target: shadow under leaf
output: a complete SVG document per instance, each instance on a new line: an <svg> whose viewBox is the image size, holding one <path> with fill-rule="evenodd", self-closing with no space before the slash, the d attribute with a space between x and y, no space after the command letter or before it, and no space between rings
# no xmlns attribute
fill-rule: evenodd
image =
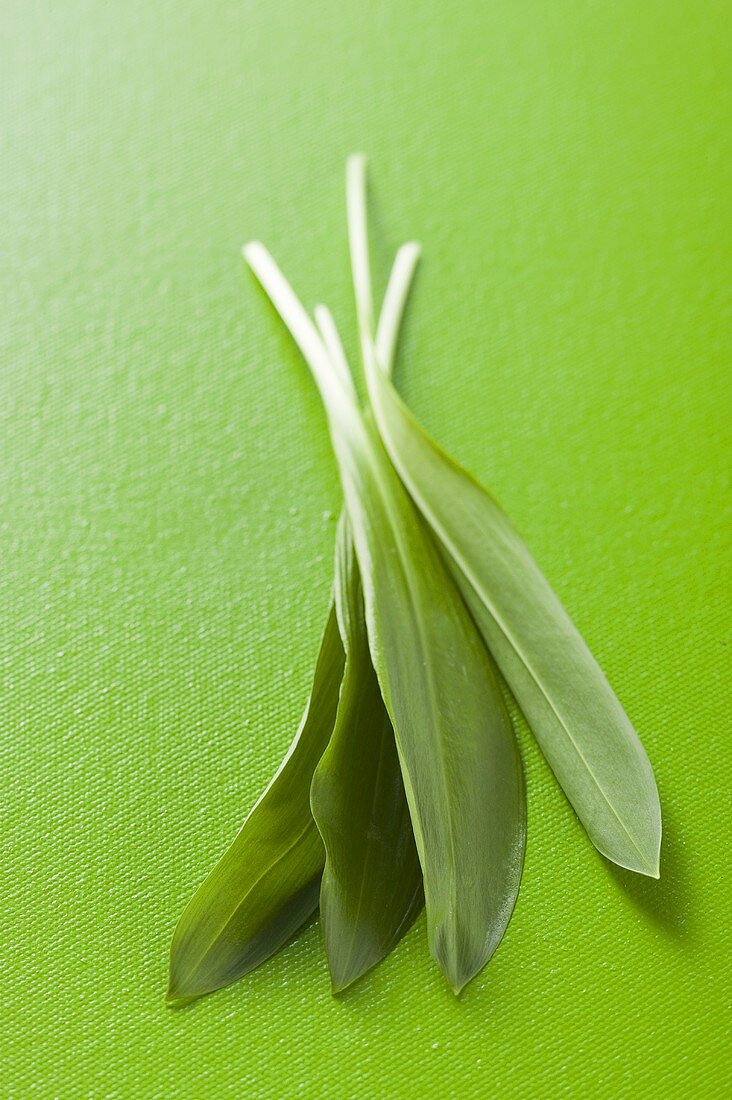
<svg viewBox="0 0 732 1100"><path fill-rule="evenodd" d="M694 913L689 871L688 855L683 838L672 815L664 807L664 823L661 853L661 874L658 881L627 870L611 863L607 863L608 872L637 908L660 930L670 938L681 941L691 939L693 935Z"/></svg>

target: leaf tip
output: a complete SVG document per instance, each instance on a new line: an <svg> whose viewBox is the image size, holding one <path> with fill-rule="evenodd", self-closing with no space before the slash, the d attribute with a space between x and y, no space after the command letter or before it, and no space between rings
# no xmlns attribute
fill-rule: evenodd
<svg viewBox="0 0 732 1100"><path fill-rule="evenodd" d="M164 999L167 1005L171 1007L177 1007L193 999L189 996L187 996L178 989L171 977Z"/></svg>
<svg viewBox="0 0 732 1100"><path fill-rule="evenodd" d="M467 968L456 960L435 957L450 989L456 998L459 998L465 987L475 975L483 963L476 966Z"/></svg>
<svg viewBox="0 0 732 1100"><path fill-rule="evenodd" d="M611 855L600 849L601 853L615 865L626 871L656 880L660 879L660 851L647 858L636 858L636 852L631 859L624 855L620 856L616 854Z"/></svg>
<svg viewBox="0 0 732 1100"><path fill-rule="evenodd" d="M647 862L647 867L641 872L647 876L657 881L660 877L661 832L660 827L653 850Z"/></svg>
<svg viewBox="0 0 732 1100"><path fill-rule="evenodd" d="M174 942L170 960L168 978L168 986L164 998L166 1003L172 1007L179 1007L194 1001L211 990L197 982L197 973L190 969L185 953L178 951Z"/></svg>
<svg viewBox="0 0 732 1100"><path fill-rule="evenodd" d="M361 977L367 968L354 969L346 967L341 967L334 965L333 961L329 957L328 961L330 976L330 982L331 996L338 997L351 987L356 980Z"/></svg>
<svg viewBox="0 0 732 1100"><path fill-rule="evenodd" d="M641 872L647 876L655 880L660 880L660 853L653 862L649 866L647 869Z"/></svg>
<svg viewBox="0 0 732 1100"><path fill-rule="evenodd" d="M185 979L182 982L179 977L175 976L171 973L169 980L168 987L164 997L164 1000L167 1005L173 1008L183 1007L194 1002L212 990L205 988L196 989L194 984L187 986Z"/></svg>
<svg viewBox="0 0 732 1100"><path fill-rule="evenodd" d="M647 878L658 880L660 879L660 869L657 862L655 865L635 866L628 869Z"/></svg>

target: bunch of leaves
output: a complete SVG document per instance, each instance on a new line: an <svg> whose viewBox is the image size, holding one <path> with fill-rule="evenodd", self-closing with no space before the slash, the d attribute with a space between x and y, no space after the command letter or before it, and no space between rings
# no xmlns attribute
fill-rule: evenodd
<svg viewBox="0 0 732 1100"><path fill-rule="evenodd" d="M277 951L318 908L334 992L348 986L387 955L425 907L430 951L456 993L484 966L502 939L515 904L523 866L526 833L523 771L503 692L510 689L569 801L598 851L619 866L657 878L661 835L660 805L652 769L640 741L603 674L525 545L494 498L428 437L390 381L400 325L420 250L413 242L399 249L375 326L367 230L365 158L349 158L346 183L349 242L367 403L362 406L335 322L325 306L317 306L312 320L263 244L251 242L243 255L299 347L321 395L345 500L337 530L333 592L306 711L285 759L230 847L187 905L172 939L169 1001L194 998L233 982Z"/></svg>

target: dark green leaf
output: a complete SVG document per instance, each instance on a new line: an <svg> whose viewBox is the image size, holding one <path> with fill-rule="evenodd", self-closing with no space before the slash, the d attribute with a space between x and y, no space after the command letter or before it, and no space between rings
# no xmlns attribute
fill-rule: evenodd
<svg viewBox="0 0 732 1100"><path fill-rule="evenodd" d="M334 727L345 656L334 609L331 605L317 661L310 699L296 736L278 772L245 821L236 839L192 898L179 921L172 941L168 1000L175 1001L200 996L235 981L276 952L316 909L324 860L324 848L310 809L310 787L315 769Z"/></svg>
<svg viewBox="0 0 732 1100"><path fill-rule="evenodd" d="M316 770L311 791L311 808L325 845L326 859L320 894L320 916L334 991L342 990L385 957L411 925L424 905L422 878L392 728L372 664L367 637L361 585L347 521L343 516L339 524L336 548L336 608L347 658L334 734Z"/></svg>

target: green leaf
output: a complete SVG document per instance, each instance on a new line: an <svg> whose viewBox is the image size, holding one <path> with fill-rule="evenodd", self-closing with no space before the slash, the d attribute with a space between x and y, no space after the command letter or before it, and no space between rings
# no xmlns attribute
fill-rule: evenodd
<svg viewBox="0 0 732 1100"><path fill-rule="evenodd" d="M660 805L652 768L640 741L601 670L515 529L494 499L432 441L401 400L367 342L365 358L368 391L380 434L400 477L445 550L447 562L491 652L510 687L552 769L597 849L620 866L658 878L661 835ZM367 261L363 161L351 161L349 171L352 246L357 292Z"/></svg>
<svg viewBox="0 0 732 1100"><path fill-rule="evenodd" d="M488 653L430 535L385 452L372 418L362 415L352 394L332 364L320 335L269 254L256 241L245 248L245 257L304 353L325 404L363 584L370 649L386 706L392 721L416 843L423 870L430 950L457 991L486 963L503 935L515 902L522 869L525 840L525 813L522 768L510 724Z"/></svg>
<svg viewBox="0 0 732 1100"><path fill-rule="evenodd" d="M346 512L341 513L336 540L335 598L346 663L334 733L313 777L311 808L325 845L326 859L320 891L320 916L334 993L344 989L387 955L411 925L424 905L422 877L391 724L385 707L369 651L360 578ZM401 319L419 251L411 251L408 267L396 263L383 303L377 340L384 369L391 371ZM315 317L330 359L347 388L353 392L347 360L334 321L325 306L316 306Z"/></svg>
<svg viewBox="0 0 732 1100"><path fill-rule="evenodd" d="M331 601L310 699L294 742L277 774L245 822L237 838L191 900L177 926L171 950L169 1001L193 998L234 981L275 953L316 909L325 852L309 808L309 789L313 773L334 725L344 658L333 601ZM384 369L391 370L401 318L418 254L412 254L408 266L402 262L390 283L385 297L379 329L379 352ZM318 313L329 347L344 384L351 385L349 372L334 323L323 306ZM341 719L342 737L348 734Z"/></svg>
<svg viewBox="0 0 732 1100"><path fill-rule="evenodd" d="M365 622L362 590L347 519L341 516L336 543L336 610L347 657L334 733L313 777L310 804L327 852L320 893L320 915L334 992L343 989L384 958L408 929L424 905L422 878L391 724L371 660Z"/></svg>
<svg viewBox="0 0 732 1100"><path fill-rule="evenodd" d="M321 642L310 698L296 736L275 777L252 810L235 840L192 898L181 917L174 934L171 949L168 1001L177 1001L199 996L235 981L275 953L316 909L325 850L310 810L310 787L315 768L327 745L334 726L344 665L344 653L334 609L332 605Z"/></svg>

